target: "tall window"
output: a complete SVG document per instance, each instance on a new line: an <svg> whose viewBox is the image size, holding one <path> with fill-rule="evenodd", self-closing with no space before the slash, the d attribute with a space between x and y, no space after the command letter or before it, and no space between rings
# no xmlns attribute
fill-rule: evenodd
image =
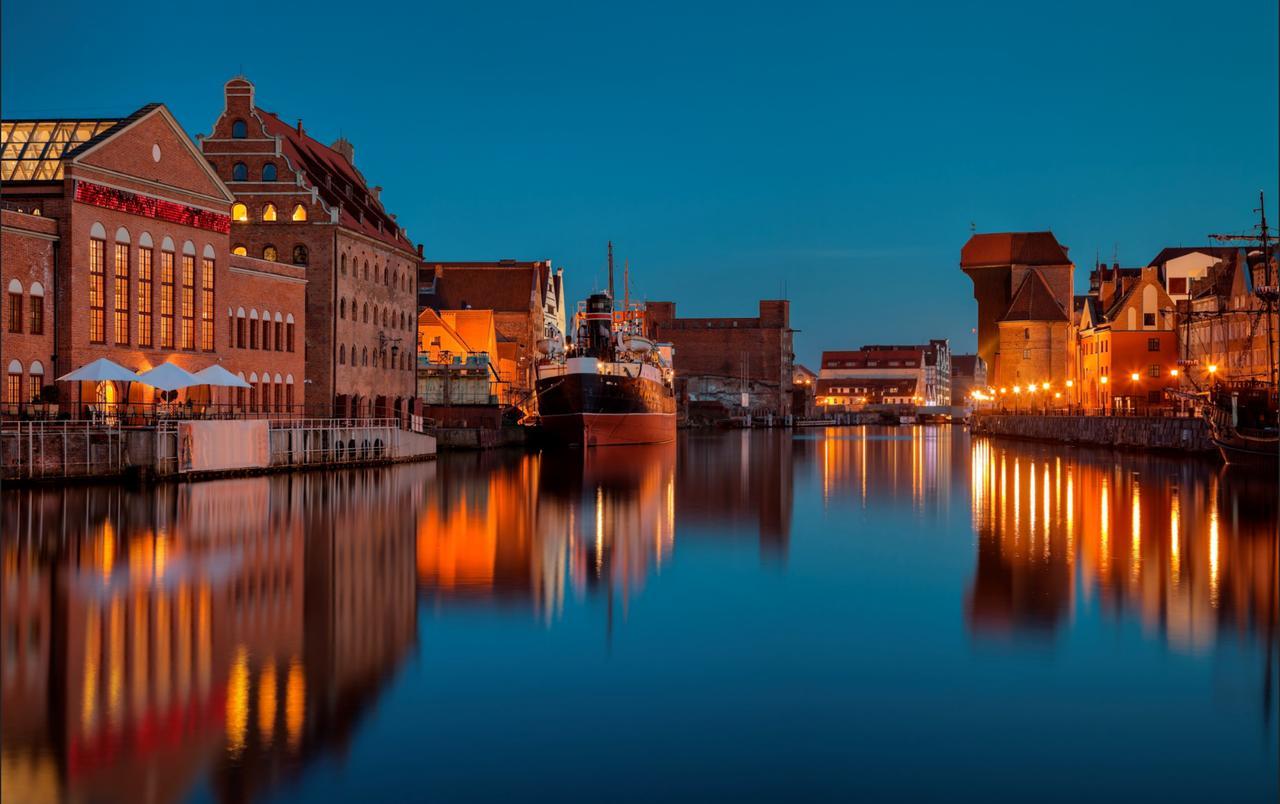
<svg viewBox="0 0 1280 804"><path fill-rule="evenodd" d="M236 321L234 313L229 307L228 309L228 324L227 328L228 338L228 346L234 348L236 345L236 330L235 321Z"/></svg>
<svg viewBox="0 0 1280 804"><path fill-rule="evenodd" d="M174 319L175 311L175 254L171 251L161 251L161 276L160 321L161 325L160 342L160 347L164 349L173 349L175 341L175 323Z"/></svg>
<svg viewBox="0 0 1280 804"><path fill-rule="evenodd" d="M105 343L105 241L100 239L90 239L90 285L89 289L90 319L90 343Z"/></svg>
<svg viewBox="0 0 1280 804"><path fill-rule="evenodd" d="M286 335L287 351L291 353L295 351L294 344L295 325L291 313L286 323Z"/></svg>
<svg viewBox="0 0 1280 804"><path fill-rule="evenodd" d="M256 312L251 314L249 321L249 349L257 349L258 327L258 322Z"/></svg>
<svg viewBox="0 0 1280 804"><path fill-rule="evenodd" d="M181 304L182 326L182 349L195 350L195 256L184 254L182 258L182 291Z"/></svg>
<svg viewBox="0 0 1280 804"><path fill-rule="evenodd" d="M20 367L16 373L13 369L12 364L6 376L4 395L4 403L8 405L17 405L21 404L22 373Z"/></svg>
<svg viewBox="0 0 1280 804"><path fill-rule="evenodd" d="M293 250L292 259L293 264L298 265L308 265L308 249L303 245L299 244L294 246Z"/></svg>
<svg viewBox="0 0 1280 804"><path fill-rule="evenodd" d="M206 351L213 351L215 341L214 318L214 286L215 262L213 258L205 257L202 259L201 276L201 316L202 320L201 341L201 348Z"/></svg>
<svg viewBox="0 0 1280 804"><path fill-rule="evenodd" d="M9 301L9 317L8 332L13 333L22 333L23 308L23 296L19 289L17 293L11 288L8 295Z"/></svg>
<svg viewBox="0 0 1280 804"><path fill-rule="evenodd" d="M42 294L37 294L33 292L30 298L30 311L31 319L30 332L34 335L42 335L44 326L44 303Z"/></svg>
<svg viewBox="0 0 1280 804"><path fill-rule="evenodd" d="M271 319L269 313L264 313L262 320L262 349L269 351L271 348Z"/></svg>
<svg viewBox="0 0 1280 804"><path fill-rule="evenodd" d="M1156 378L1160 377L1161 373L1161 367L1156 364L1151 364L1149 367L1148 373L1150 377Z"/></svg>
<svg viewBox="0 0 1280 804"><path fill-rule="evenodd" d="M235 344L237 348L245 348L246 336L246 321L242 308L237 315L236 320L236 333Z"/></svg>
<svg viewBox="0 0 1280 804"><path fill-rule="evenodd" d="M142 247L139 251L138 296L138 344L142 347L153 347L153 253L150 248Z"/></svg>
<svg viewBox="0 0 1280 804"><path fill-rule="evenodd" d="M114 290L114 343L119 344L127 344L131 341L129 337L130 299L129 276L129 244L116 242L114 246L115 269Z"/></svg>
<svg viewBox="0 0 1280 804"><path fill-rule="evenodd" d="M282 335L283 337L284 324L278 313L274 323L274 343L276 351L283 351L284 345Z"/></svg>

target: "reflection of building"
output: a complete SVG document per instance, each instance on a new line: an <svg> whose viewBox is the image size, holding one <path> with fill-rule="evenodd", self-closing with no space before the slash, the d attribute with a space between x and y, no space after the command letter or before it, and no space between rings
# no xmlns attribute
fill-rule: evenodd
<svg viewBox="0 0 1280 804"><path fill-rule="evenodd" d="M793 505L793 463L794 441L788 432L745 430L722 438L680 441L678 455L678 471L681 481L675 492L676 520L682 531L701 536L745 531L757 533L761 554L768 557L785 559L789 546Z"/></svg>
<svg viewBox="0 0 1280 804"><path fill-rule="evenodd" d="M978 535L977 565L967 604L971 626L981 633L1033 630L1051 633L1080 607L1100 604L1107 612L1135 612L1147 628L1161 631L1175 648L1200 649L1213 644L1221 628L1273 630L1277 598L1275 571L1276 499L1240 476L1212 474L1206 466L1170 458L1134 455L1120 467L1108 458L1095 461L1087 454L1060 455L1043 448L1005 448L989 440L976 440L971 454L971 497L974 525Z"/></svg>
<svg viewBox="0 0 1280 804"><path fill-rule="evenodd" d="M156 487L143 494L107 487L72 488L6 496L0 509L4 597L0 595L0 631L20 646L4 645L4 794L23 790L19 799L178 800L222 757L235 769L215 771L215 788L223 798L239 800L327 745L341 741L416 640L412 521L401 512L416 505L422 478L434 470L426 464L388 478L372 471L216 481L197 485Z"/></svg>
<svg viewBox="0 0 1280 804"><path fill-rule="evenodd" d="M904 432L908 437L890 439L879 437L875 431L855 431L851 434L836 430L829 431L819 444L819 458L824 500L829 504L855 502L863 509L872 503L884 508L910 507L937 517L945 510L950 498L953 446L952 429L937 427L913 427Z"/></svg>

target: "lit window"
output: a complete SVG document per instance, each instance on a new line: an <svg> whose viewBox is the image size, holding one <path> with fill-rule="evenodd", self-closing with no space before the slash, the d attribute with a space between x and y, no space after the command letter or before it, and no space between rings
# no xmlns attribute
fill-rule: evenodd
<svg viewBox="0 0 1280 804"><path fill-rule="evenodd" d="M237 120L233 122L232 129L232 137L238 139L243 139L247 137L247 126L244 120Z"/></svg>
<svg viewBox="0 0 1280 804"><path fill-rule="evenodd" d="M262 181L267 182L274 182L277 178L277 169L274 163L267 162L262 169Z"/></svg>
<svg viewBox="0 0 1280 804"><path fill-rule="evenodd" d="M306 209L300 204L299 204L294 207L291 217L293 221L306 221L307 217Z"/></svg>
<svg viewBox="0 0 1280 804"><path fill-rule="evenodd" d="M182 349L192 350L196 349L195 328L195 287L196 279L195 256L184 254L182 258L181 288Z"/></svg>
<svg viewBox="0 0 1280 804"><path fill-rule="evenodd" d="M268 245L263 248L262 257L264 260L275 261L278 259L278 250L272 245Z"/></svg>
<svg viewBox="0 0 1280 804"><path fill-rule="evenodd" d="M243 245L236 245L232 250L232 254L239 256L247 256L247 248Z"/></svg>
<svg viewBox="0 0 1280 804"><path fill-rule="evenodd" d="M152 329L153 325L153 251L148 245L151 241L145 240L138 253L137 317L138 337L138 345L142 347L153 347Z"/></svg>
<svg viewBox="0 0 1280 804"><path fill-rule="evenodd" d="M9 291L9 312L8 333L21 333L23 317L23 297L22 284L15 278L10 284Z"/></svg>
<svg viewBox="0 0 1280 804"><path fill-rule="evenodd" d="M170 349L174 346L175 270L175 256L172 251L164 250L161 254L161 295L160 299L161 311L161 324L160 347Z"/></svg>
<svg viewBox="0 0 1280 804"><path fill-rule="evenodd" d="M207 256L202 258L201 267L201 316L202 320L201 341L201 348L206 351L213 351L215 340L214 315L214 286L215 262L213 258Z"/></svg>
<svg viewBox="0 0 1280 804"><path fill-rule="evenodd" d="M43 291L37 283L30 296L30 332L34 335L42 335L44 327L44 306Z"/></svg>
<svg viewBox="0 0 1280 804"><path fill-rule="evenodd" d="M114 294L114 324L113 331L115 344L128 344L130 340L129 335L130 304L129 279L130 268L129 263L129 242L117 242L114 247L115 263Z"/></svg>
<svg viewBox="0 0 1280 804"><path fill-rule="evenodd" d="M271 204L266 204L263 209L262 216L262 221L277 221L277 214L275 206Z"/></svg>
<svg viewBox="0 0 1280 804"><path fill-rule="evenodd" d="M90 239L90 277L89 296L90 318L89 326L91 343L105 343L105 239Z"/></svg>
<svg viewBox="0 0 1280 804"><path fill-rule="evenodd" d="M247 167L244 163L238 162L233 164L232 175L232 181L242 182L247 180Z"/></svg>
<svg viewBox="0 0 1280 804"><path fill-rule="evenodd" d="M248 220L247 206L242 203L235 203L232 207L232 218L236 221L244 222Z"/></svg>

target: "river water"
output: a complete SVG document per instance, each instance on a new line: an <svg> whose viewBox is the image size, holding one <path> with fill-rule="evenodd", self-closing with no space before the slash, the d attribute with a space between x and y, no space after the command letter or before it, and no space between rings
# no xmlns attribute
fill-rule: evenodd
<svg viewBox="0 0 1280 804"><path fill-rule="evenodd" d="M695 433L673 445L543 454L500 452L442 455L436 463L132 489L96 486L2 492L3 729L0 757L4 801L207 801L809 799L1276 801L1277 795L1277 490L1274 476L1227 471L1207 462L974 438L956 427Z"/></svg>

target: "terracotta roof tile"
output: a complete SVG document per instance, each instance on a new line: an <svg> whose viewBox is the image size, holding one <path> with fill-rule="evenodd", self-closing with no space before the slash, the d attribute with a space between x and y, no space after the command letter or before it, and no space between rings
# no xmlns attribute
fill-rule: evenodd
<svg viewBox="0 0 1280 804"><path fill-rule="evenodd" d="M1063 265L1071 263L1066 250L1056 239L1051 231L1038 232L974 234L961 249L961 267L971 267L1014 265Z"/></svg>

